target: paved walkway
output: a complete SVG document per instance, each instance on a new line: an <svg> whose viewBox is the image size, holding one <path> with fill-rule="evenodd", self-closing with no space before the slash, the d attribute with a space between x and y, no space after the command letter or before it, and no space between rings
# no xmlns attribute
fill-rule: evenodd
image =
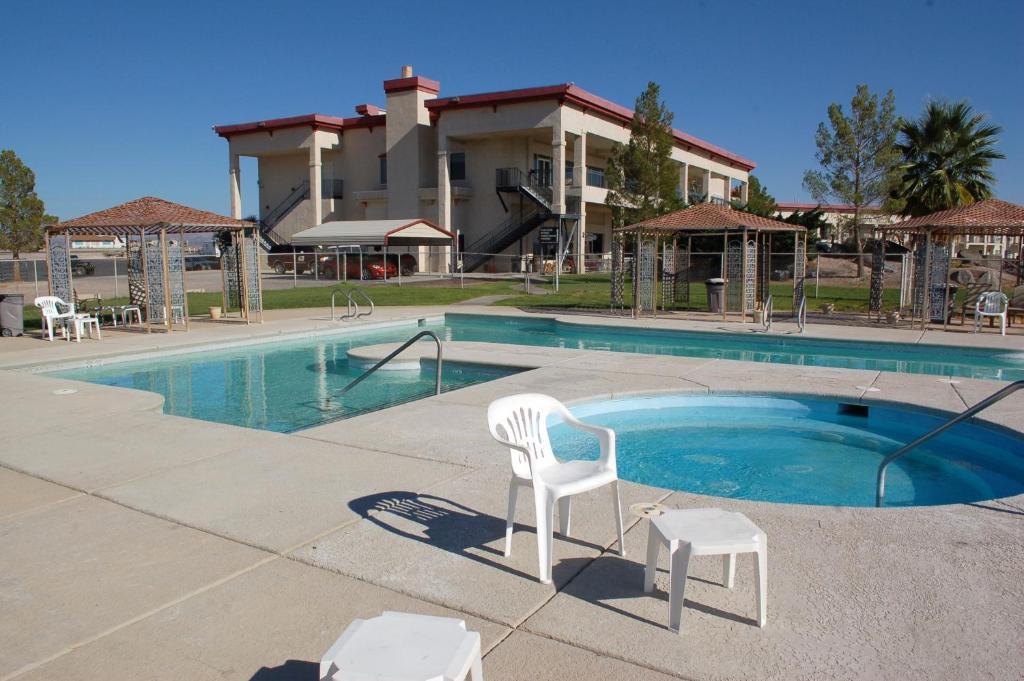
<svg viewBox="0 0 1024 681"><path fill-rule="evenodd" d="M515 391L542 390L567 401L648 391L783 392L837 396L852 402L900 401L947 411L963 410L999 386L987 381L944 382L936 377L561 349L454 343L445 348L449 359L503 361L532 371L288 436L163 415L159 395L0 370L0 680L71 679L315 679L318 658L350 620L393 609L461 617L483 636L487 679L1004 679L1024 676L1024 662L1016 652L1023 637L1024 498L967 505L882 510L770 504L704 497L626 483L623 504L656 499L673 507L718 506L747 513L769 535L769 627L753 626L752 562L740 560L734 591L721 589L718 561L695 560L680 637L667 631L667 563L664 557L654 595L642 592L645 527L633 518L626 536L627 557L617 556L610 503L600 491L574 503L574 538L555 538L554 586L538 584L531 503L521 504L511 559L502 557L508 455L487 435L484 414L489 400ZM339 327L309 311L275 315L262 326L197 325L192 333L167 336L124 333L81 345L32 341L0 355L7 368L144 354L242 339L272 342L285 335ZM1008 427L1024 428L1024 395L988 411L986 418ZM439 313L433 309L389 309L380 318L410 319ZM911 342L931 341L928 333L887 330ZM1022 341L975 339L1019 351ZM851 330L821 328L819 335L847 338Z"/></svg>

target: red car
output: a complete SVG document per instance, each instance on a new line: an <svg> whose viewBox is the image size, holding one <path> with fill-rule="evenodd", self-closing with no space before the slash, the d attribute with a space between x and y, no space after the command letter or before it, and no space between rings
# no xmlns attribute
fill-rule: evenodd
<svg viewBox="0 0 1024 681"><path fill-rule="evenodd" d="M278 274L284 274L291 271L294 267L298 270L297 274L313 274L314 270L318 272L319 278L331 280L338 278L337 268L340 262L345 268L345 274L348 279L360 279L360 261L362 265L363 279L384 279L384 260L382 254L363 254L361 261L358 253L336 255L332 252L321 251L317 254L310 251L297 251L293 257L291 250L282 249L280 253L271 252L268 256L268 265ZM398 263L401 263L402 276L410 276L417 271L417 259L412 254L402 254L400 258L394 254L388 254L387 279L398 277Z"/></svg>

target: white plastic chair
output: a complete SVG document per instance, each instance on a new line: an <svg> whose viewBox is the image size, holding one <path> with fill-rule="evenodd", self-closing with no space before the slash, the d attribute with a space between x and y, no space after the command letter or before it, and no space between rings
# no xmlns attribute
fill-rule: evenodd
<svg viewBox="0 0 1024 681"><path fill-rule="evenodd" d="M488 409L489 432L496 440L510 449L513 476L510 480L504 556L510 556L514 517L519 486L533 486L537 528L539 578L542 583L551 583L553 536L553 515L556 502L559 508L560 533L570 537L571 497L610 484L614 499L620 554L624 556L623 525L616 464L615 435L611 429L587 424L576 419L564 405L552 397L541 394L520 394L499 399L491 403ZM559 463L552 450L547 428L547 420L550 415L558 415L567 425L597 436L600 446L600 458L595 461L577 460Z"/></svg>
<svg viewBox="0 0 1024 681"><path fill-rule="evenodd" d="M978 333L981 328L984 317L998 317L1000 321L1001 335L1005 335L1006 331L1007 319L1008 297L1003 293L990 291L980 295L975 306L974 332Z"/></svg>
<svg viewBox="0 0 1024 681"><path fill-rule="evenodd" d="M43 333L52 342L54 327L59 323L64 337L68 338L68 331L64 322L75 318L74 305L65 302L57 296L41 296L34 299L34 305L40 309L42 317Z"/></svg>

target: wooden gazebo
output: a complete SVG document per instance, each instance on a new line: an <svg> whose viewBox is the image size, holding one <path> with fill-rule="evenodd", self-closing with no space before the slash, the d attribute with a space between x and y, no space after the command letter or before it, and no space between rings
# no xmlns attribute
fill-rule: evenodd
<svg viewBox="0 0 1024 681"><path fill-rule="evenodd" d="M155 325L172 331L176 322L189 329L187 290L185 284L185 234L228 232L231 238L222 244L221 263L224 276L224 309L239 309L241 320L262 320L262 293L259 263L258 227L253 223L224 216L153 197L145 197L47 227L45 231L49 292L67 301L74 301L75 293L70 245L73 235L110 235L124 238L128 262L130 304L139 306L143 313L146 331L151 331Z"/></svg>
<svg viewBox="0 0 1024 681"><path fill-rule="evenodd" d="M633 252L633 316L657 311L656 294L659 268L661 272L662 309L689 292L689 271L693 237L721 237L723 246L721 271L726 287L726 301L721 312L724 320L730 312L739 312L743 320L762 308L769 295L769 273L772 254L771 240L774 233L794 233L793 309L797 309L803 296L803 288L806 271L806 228L734 209L720 204L702 203L614 230L612 268L612 302L621 306L623 297L623 254L626 246L631 244ZM659 247L661 251L661 267L657 268Z"/></svg>
<svg viewBox="0 0 1024 681"><path fill-rule="evenodd" d="M914 240L913 301L911 314L924 330L931 320L942 319L944 329L948 323L950 298L949 274L953 239L960 236L990 236L1014 238L1021 240L1018 256L1018 273L1024 265L1024 206L996 199L987 199L968 205L949 209L913 218L877 229L882 235L906 235ZM872 305L881 300L881 272L875 273L885 256L883 251L874 255L872 278ZM878 239L879 248L884 249L884 239Z"/></svg>

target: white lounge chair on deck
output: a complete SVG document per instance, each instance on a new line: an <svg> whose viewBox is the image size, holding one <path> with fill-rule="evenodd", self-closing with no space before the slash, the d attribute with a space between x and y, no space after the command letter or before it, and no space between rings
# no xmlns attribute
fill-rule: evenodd
<svg viewBox="0 0 1024 681"><path fill-rule="evenodd" d="M57 296L41 296L34 299L34 305L41 310L42 322L42 328L43 336L52 342L54 327L58 327L66 339L68 336L67 321L75 317L74 305L65 302Z"/></svg>
<svg viewBox="0 0 1024 681"><path fill-rule="evenodd" d="M974 333L979 332L982 322L985 317L994 318L999 318L1000 322L1001 335L1005 335L1006 331L1007 321L1008 298L1004 293L1000 292L990 291L980 295L975 306Z"/></svg>
<svg viewBox="0 0 1024 681"><path fill-rule="evenodd" d="M491 403L488 410L489 429L495 439L510 449L513 474L509 486L508 511L506 526L505 557L510 555L517 495L519 486L533 486L537 528L539 578L542 583L551 583L552 576L553 520L554 506L558 503L560 531L564 536L570 536L571 497L610 484L614 502L620 555L624 555L622 511L618 485L614 430L587 424L576 419L562 403L552 397L541 394L520 394L499 399ZM558 415L568 426L596 435L600 445L600 457L595 461L578 460L559 463L552 450L546 422L550 415Z"/></svg>

